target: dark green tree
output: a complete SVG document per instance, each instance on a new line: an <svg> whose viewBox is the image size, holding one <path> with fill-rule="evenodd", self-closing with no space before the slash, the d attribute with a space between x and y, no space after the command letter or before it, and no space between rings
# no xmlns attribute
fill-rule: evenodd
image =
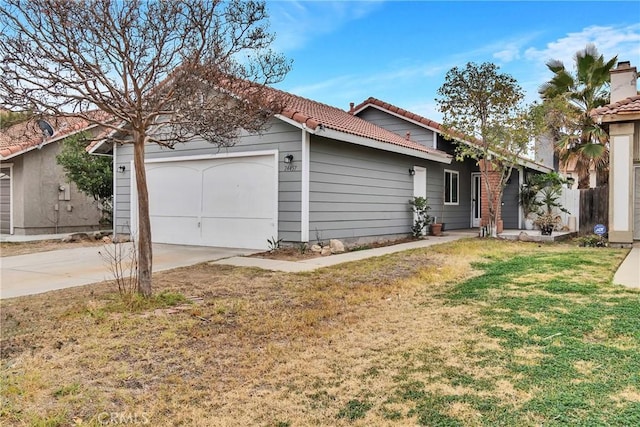
<svg viewBox="0 0 640 427"><path fill-rule="evenodd" d="M590 169L596 169L598 185L604 185L608 180L609 150L608 136L605 130L595 122L589 114L590 110L608 104L610 95L609 91L610 71L616 65L617 57L606 60L592 43L575 54L573 71L568 70L560 60L551 60L546 65L553 74L553 78L541 86L539 92L542 97L548 129L555 141L555 147L561 162L565 165L570 162L575 162L578 175L578 188L589 188Z"/></svg>
<svg viewBox="0 0 640 427"><path fill-rule="evenodd" d="M88 143L85 133L79 133L62 140L62 149L56 157L57 163L63 167L67 179L75 184L78 190L91 197L98 202L102 213L102 220L111 223L113 184L113 174L112 157L92 155L85 150Z"/></svg>

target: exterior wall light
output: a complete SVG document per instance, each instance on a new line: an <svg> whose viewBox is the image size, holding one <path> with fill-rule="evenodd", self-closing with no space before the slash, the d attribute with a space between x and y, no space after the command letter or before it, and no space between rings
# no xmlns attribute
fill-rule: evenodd
<svg viewBox="0 0 640 427"><path fill-rule="evenodd" d="M284 163L289 164L293 162L293 160L294 156L292 154L288 154L288 155L284 157Z"/></svg>
<svg viewBox="0 0 640 427"><path fill-rule="evenodd" d="M410 168L408 169L409 173L410 176L414 176L415 174L415 170L414 168Z"/></svg>
<svg viewBox="0 0 640 427"><path fill-rule="evenodd" d="M121 173L124 173L126 169L125 165L122 165L118 167L118 171Z"/></svg>

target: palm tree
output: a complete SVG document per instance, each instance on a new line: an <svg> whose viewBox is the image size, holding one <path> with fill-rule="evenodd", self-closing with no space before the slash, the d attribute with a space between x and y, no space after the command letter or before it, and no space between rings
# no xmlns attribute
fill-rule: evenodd
<svg viewBox="0 0 640 427"><path fill-rule="evenodd" d="M575 74L568 71L560 60L550 60L546 65L554 74L552 79L540 87L539 92L544 102L548 128L555 139L556 149L563 164L574 163L579 179L579 188L589 188L589 171L593 168L597 171L598 185L603 185L607 183L609 161L608 136L605 130L595 122L589 113L592 109L606 105L609 101L609 88L610 72L617 60L617 56L606 61L593 44L588 44L585 49L577 52L575 56Z"/></svg>

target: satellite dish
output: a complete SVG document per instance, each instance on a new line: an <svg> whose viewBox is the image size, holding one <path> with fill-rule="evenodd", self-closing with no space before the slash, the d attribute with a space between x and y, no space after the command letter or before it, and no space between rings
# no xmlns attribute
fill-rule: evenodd
<svg viewBox="0 0 640 427"><path fill-rule="evenodd" d="M48 138L52 137L54 133L54 130L52 126L46 121L41 119L37 121L37 125L41 130L45 139Z"/></svg>

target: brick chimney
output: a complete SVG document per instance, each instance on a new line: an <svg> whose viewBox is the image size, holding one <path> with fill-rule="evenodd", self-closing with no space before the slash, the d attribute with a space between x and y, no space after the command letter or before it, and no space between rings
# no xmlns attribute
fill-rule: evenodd
<svg viewBox="0 0 640 427"><path fill-rule="evenodd" d="M610 103L614 103L627 98L638 94L637 89L637 71L636 67L631 67L630 62L628 61L622 61L617 63L617 68L611 70L610 77L610 88L611 92L610 97Z"/></svg>

